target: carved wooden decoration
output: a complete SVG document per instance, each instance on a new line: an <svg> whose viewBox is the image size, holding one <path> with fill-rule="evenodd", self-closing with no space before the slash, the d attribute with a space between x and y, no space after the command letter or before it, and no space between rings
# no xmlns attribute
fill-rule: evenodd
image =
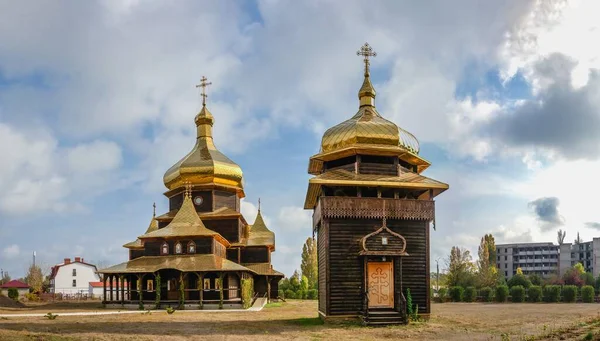
<svg viewBox="0 0 600 341"><path fill-rule="evenodd" d="M402 256L407 256L406 249L406 239L401 235L388 228L386 219L384 217L382 226L375 231L364 236L360 241L362 249L359 254L362 255L379 255ZM382 242L385 237L386 243Z"/></svg>

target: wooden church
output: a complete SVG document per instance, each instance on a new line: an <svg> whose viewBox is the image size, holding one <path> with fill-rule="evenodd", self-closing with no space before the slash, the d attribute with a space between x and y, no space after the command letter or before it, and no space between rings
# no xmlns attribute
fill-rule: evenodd
<svg viewBox="0 0 600 341"><path fill-rule="evenodd" d="M129 251L129 261L98 271L103 274L104 288L104 303L110 306L132 306L138 308L159 308L168 306L194 309L247 308L258 298L277 298L278 284L283 274L273 269L270 256L275 250L275 234L267 228L259 209L253 224L249 224L240 211L240 200L245 197L242 169L215 147L212 132L214 118L206 106L206 77L201 82L203 100L202 108L195 118L197 130L196 142L191 151L164 173L164 183L168 190L165 194L169 201L169 212L152 219L147 230L134 241L124 245Z"/></svg>
<svg viewBox="0 0 600 341"><path fill-rule="evenodd" d="M448 189L448 185L421 175L431 164L419 155L419 142L413 135L380 115L375 106L376 92L370 80L369 57L377 55L366 43L357 54L365 58L364 80L358 94L359 106L357 113L349 119L327 130L322 139L320 152L310 158L308 172L314 176L309 181L304 208L313 210L313 228L317 235L318 255L319 295L318 310L323 319L358 317L370 325L406 322L406 296L409 288L414 307L422 317L428 317L430 310L430 225L435 222L435 197Z"/></svg>

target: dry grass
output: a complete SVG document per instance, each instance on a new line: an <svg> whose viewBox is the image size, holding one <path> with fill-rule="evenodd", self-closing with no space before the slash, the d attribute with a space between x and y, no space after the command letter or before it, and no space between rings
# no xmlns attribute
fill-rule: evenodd
<svg viewBox="0 0 600 341"><path fill-rule="evenodd" d="M591 332L594 340L600 328L600 304L466 304L458 303L434 304L431 320L398 327L364 328L355 323L323 325L317 317L316 301L291 301L286 303L270 305L261 312L201 313L178 311L169 316L165 311L154 311L149 314L138 314L95 316L59 316L55 321L39 317L12 317L0 320L0 340L151 340L159 338L163 340L197 339L210 340L368 340L386 339L391 340L509 340L536 340L567 339L581 340ZM76 304L55 304L16 310L0 310L0 314L29 312L36 313L50 311L54 313L99 310L97 302Z"/></svg>

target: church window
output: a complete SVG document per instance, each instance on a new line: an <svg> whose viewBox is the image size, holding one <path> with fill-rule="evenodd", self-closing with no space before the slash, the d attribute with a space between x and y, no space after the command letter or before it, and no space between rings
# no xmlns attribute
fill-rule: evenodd
<svg viewBox="0 0 600 341"><path fill-rule="evenodd" d="M177 254L181 254L182 252L182 246L180 242L177 242L175 246L175 253Z"/></svg>
<svg viewBox="0 0 600 341"><path fill-rule="evenodd" d="M164 255L168 255L169 253L169 247L167 243L165 242L164 242L161 247L161 254Z"/></svg>
<svg viewBox="0 0 600 341"><path fill-rule="evenodd" d="M76 276L76 269L72 269L72 276Z"/></svg>
<svg viewBox="0 0 600 341"><path fill-rule="evenodd" d="M76 287L77 286L76 281L74 278L72 282L72 287Z"/></svg>
<svg viewBox="0 0 600 341"><path fill-rule="evenodd" d="M192 254L196 252L196 246L194 242L192 241L191 240L188 244L187 250L188 248L188 253Z"/></svg>

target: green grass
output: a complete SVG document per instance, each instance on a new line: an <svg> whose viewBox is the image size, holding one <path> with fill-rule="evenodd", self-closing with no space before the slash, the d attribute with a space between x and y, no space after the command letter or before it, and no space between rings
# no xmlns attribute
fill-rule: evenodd
<svg viewBox="0 0 600 341"><path fill-rule="evenodd" d="M322 325L325 323L318 317L314 317L316 318L302 318L291 320L290 319L290 323L302 326L313 326Z"/></svg>
<svg viewBox="0 0 600 341"><path fill-rule="evenodd" d="M265 305L265 308L278 308L282 306L283 304L280 302L271 302L273 303L269 303Z"/></svg>

